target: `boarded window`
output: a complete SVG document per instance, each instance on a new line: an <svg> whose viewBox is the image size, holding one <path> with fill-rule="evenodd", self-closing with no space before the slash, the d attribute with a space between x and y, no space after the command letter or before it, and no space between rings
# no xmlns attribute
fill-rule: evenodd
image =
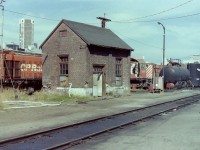
<svg viewBox="0 0 200 150"><path fill-rule="evenodd" d="M68 75L68 57L64 56L66 57L60 57L60 75Z"/></svg>
<svg viewBox="0 0 200 150"><path fill-rule="evenodd" d="M60 30L59 32L59 36L62 37L66 37L67 35L67 30Z"/></svg>
<svg viewBox="0 0 200 150"><path fill-rule="evenodd" d="M122 59L120 58L116 58L116 63L115 76L116 85L119 86L123 85L122 84Z"/></svg>
<svg viewBox="0 0 200 150"><path fill-rule="evenodd" d="M68 65L68 56L62 56L58 57L60 58L60 86L64 87L68 86L68 81L69 83L68 78L68 72L69 74Z"/></svg>

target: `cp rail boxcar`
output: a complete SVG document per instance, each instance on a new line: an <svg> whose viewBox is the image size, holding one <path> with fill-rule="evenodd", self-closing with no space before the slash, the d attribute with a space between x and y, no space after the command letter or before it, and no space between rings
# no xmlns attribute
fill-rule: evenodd
<svg viewBox="0 0 200 150"><path fill-rule="evenodd" d="M28 53L17 51L13 51L5 50L0 52L0 71L1 83L3 87L11 86L13 87L17 87L21 89L25 89L32 88L35 90L40 90L42 87L42 55L40 54Z"/></svg>

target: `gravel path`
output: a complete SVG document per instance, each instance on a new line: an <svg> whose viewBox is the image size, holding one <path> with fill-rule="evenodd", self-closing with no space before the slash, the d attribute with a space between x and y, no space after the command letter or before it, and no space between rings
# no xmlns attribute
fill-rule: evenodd
<svg viewBox="0 0 200 150"><path fill-rule="evenodd" d="M134 93L129 96L116 98L105 99L101 99L94 101L90 101L84 104L73 103L51 104L45 103L41 103L41 105L37 104L37 106L31 107L26 104L20 104L20 108L17 108L18 104L15 104L13 109L0 110L0 140L17 136L24 134L27 134L31 132L35 132L43 130L56 126L61 126L65 124L70 124L82 121L91 119L97 117L104 116L108 114L112 114L128 110L145 106L164 101L167 101L196 94L200 94L199 90L194 91L188 90L184 90L182 91L177 91L169 93L151 94L153 93L142 93L138 94Z"/></svg>

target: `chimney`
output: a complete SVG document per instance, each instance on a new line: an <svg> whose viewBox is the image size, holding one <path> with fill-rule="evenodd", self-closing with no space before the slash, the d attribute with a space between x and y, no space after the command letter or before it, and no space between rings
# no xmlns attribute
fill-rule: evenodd
<svg viewBox="0 0 200 150"><path fill-rule="evenodd" d="M101 27L104 28L105 28L106 24L106 22L111 21L110 19L103 17L98 17L96 18L101 20Z"/></svg>

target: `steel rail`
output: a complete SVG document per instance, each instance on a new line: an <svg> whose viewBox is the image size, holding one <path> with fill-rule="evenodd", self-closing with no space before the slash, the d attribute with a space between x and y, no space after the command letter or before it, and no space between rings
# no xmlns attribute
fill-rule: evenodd
<svg viewBox="0 0 200 150"><path fill-rule="evenodd" d="M21 149L19 150L23 149L23 144L26 150L27 146L29 150L30 149L37 149L38 147L37 146L43 144L45 144L38 148L41 149L60 149L67 146L70 146L79 142L83 140L114 129L142 120L162 113L168 111L182 107L191 103L193 103L199 100L200 95L193 95L195 96L191 96L170 101L162 103L160 103L136 109L109 116L102 117L75 124L70 125L56 128L32 134L22 136L11 139L3 140L5 141L0 141L0 148L7 149L21 145L22 145ZM74 132L78 132L76 136L73 137ZM105 128L102 128L103 124L107 124ZM64 134L64 130L68 130L67 132L65 131L68 135ZM35 143L37 147L32 147ZM88 130L93 130L91 131L86 131ZM37 145L37 143L41 143ZM162 107L160 108L157 107ZM53 138L56 137L55 139Z"/></svg>
<svg viewBox="0 0 200 150"><path fill-rule="evenodd" d="M134 120L136 121L130 122L129 122L125 124L114 126L110 128L109 128L106 130L104 130L97 132L94 133L86 136L85 137L81 137L77 139L75 139L71 141L65 142L61 144L51 147L47 148L47 150L57 150L61 149L63 150L63 148L68 148L74 145L78 144L84 140L101 134L115 129L120 128L127 125L132 124L134 124L145 119L150 118L151 118L158 115L163 113L166 112L183 107L189 105L198 101L200 100L192 100L194 101L190 101L186 103L182 103L181 105L174 107L173 108L164 110L159 112L152 115L153 114ZM160 105L167 104L173 102L178 102L182 100L182 99L183 98L172 101L161 103L145 107L137 109L135 110L137 111L150 108L150 107L154 107ZM192 98L190 97L186 97L183 99L188 98ZM131 112L133 111L130 111L127 113ZM128 112L123 112L126 113ZM124 113L119 113L122 114ZM118 115L120 114L115 114Z"/></svg>

